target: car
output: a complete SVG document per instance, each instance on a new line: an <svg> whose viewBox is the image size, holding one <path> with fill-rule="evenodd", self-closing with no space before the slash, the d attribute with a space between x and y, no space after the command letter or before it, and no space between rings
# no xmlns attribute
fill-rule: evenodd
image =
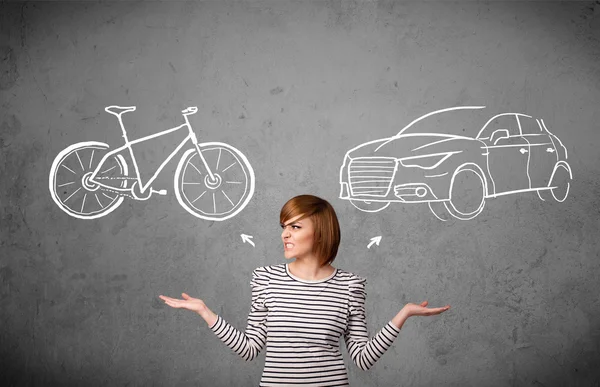
<svg viewBox="0 0 600 387"><path fill-rule="evenodd" d="M567 150L560 139L549 131L544 120L521 113L501 113L490 116L485 114L485 106L457 106L428 113L412 121L394 136L360 144L347 152L340 170L340 199L348 200L358 209L365 212L378 212L386 208L392 203L426 203L437 218L444 221L453 218L460 220L472 220L483 211L487 199L505 195L536 191L540 199L561 202L567 198L572 180L572 172L567 160Z"/></svg>

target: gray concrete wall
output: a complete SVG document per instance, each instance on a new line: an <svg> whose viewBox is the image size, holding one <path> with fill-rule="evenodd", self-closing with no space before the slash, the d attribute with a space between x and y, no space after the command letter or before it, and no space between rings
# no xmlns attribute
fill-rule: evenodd
<svg viewBox="0 0 600 387"><path fill-rule="evenodd" d="M354 386L591 386L600 383L599 223L600 193L600 2L439 2L345 1L291 2L260 1L231 3L213 2L4 2L0 3L0 385L166 385L257 386L265 357L248 364L223 345L197 315L167 308L156 298L160 294L177 295L185 291L204 300L213 310L243 329L250 302L249 276L254 267L283 262L278 215L281 205L294 194L313 193L331 201L341 220L343 240L335 265L368 278L367 314L371 333L380 328L406 303L428 299L432 305L452 304L452 309L440 317L410 319L393 346L370 372L363 372L347 362ZM339 196L339 170L346 151L361 143L394 135L411 120L431 111L453 106L482 104L496 112L521 112L542 118L567 147L574 180L565 202L541 201L534 192L489 198L482 213L470 221L438 221L425 205L395 204L376 214L360 212ZM167 166L154 186L170 192L144 202L128 199L110 215L94 220L75 219L59 209L48 192L48 174L55 156L66 147L80 141L102 141L115 148L123 143L116 119L103 110L113 104L139 107L124 118L133 139L181 124L181 110L192 105L200 107L192 121L201 140L231 143L248 157L256 173L256 192L247 207L234 218L218 223L193 217L177 203L172 187L177 158ZM147 151L147 160L164 157L165 146L158 142ZM256 247L241 243L241 233L253 235ZM369 239L381 234L382 243L367 250Z"/></svg>

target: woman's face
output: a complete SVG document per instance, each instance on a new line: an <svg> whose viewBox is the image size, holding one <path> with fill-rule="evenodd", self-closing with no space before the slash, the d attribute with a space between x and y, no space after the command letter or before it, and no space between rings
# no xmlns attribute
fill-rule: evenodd
<svg viewBox="0 0 600 387"><path fill-rule="evenodd" d="M303 215L298 215L281 225L282 229L282 239L284 246L284 254L285 258L302 258L311 255L313 250L314 230L312 219L308 217L298 220Z"/></svg>

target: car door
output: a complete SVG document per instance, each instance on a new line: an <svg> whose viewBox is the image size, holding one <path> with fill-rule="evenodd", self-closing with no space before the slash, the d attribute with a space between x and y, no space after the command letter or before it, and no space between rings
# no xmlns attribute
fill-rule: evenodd
<svg viewBox="0 0 600 387"><path fill-rule="evenodd" d="M549 181L555 165L558 160L558 155L555 145L550 136L540 125L538 121L528 116L522 116L518 117L524 138L528 141L530 146L529 167L528 167L532 190L549 186Z"/></svg>
<svg viewBox="0 0 600 387"><path fill-rule="evenodd" d="M488 193L492 196L511 193L517 191L527 190L531 187L528 175L529 145L528 141L523 137L515 114L504 114L495 117L489 121L478 137L481 140L486 144L487 156L487 165L493 189Z"/></svg>

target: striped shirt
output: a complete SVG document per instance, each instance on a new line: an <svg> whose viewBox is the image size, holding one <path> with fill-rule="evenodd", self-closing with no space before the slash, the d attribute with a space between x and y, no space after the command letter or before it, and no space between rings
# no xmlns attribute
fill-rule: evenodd
<svg viewBox="0 0 600 387"><path fill-rule="evenodd" d="M342 335L352 360L361 370L369 370L391 345L399 333L399 329L389 322L369 340L367 329L364 304L366 297L365 286L366 280L346 271L337 268L328 278L314 281L300 279L290 273L286 263L256 268L251 281L252 301L245 332L239 331L219 316L211 329L229 347L247 361L254 359L266 344L266 358L260 386L349 386L348 377L339 346Z"/></svg>

